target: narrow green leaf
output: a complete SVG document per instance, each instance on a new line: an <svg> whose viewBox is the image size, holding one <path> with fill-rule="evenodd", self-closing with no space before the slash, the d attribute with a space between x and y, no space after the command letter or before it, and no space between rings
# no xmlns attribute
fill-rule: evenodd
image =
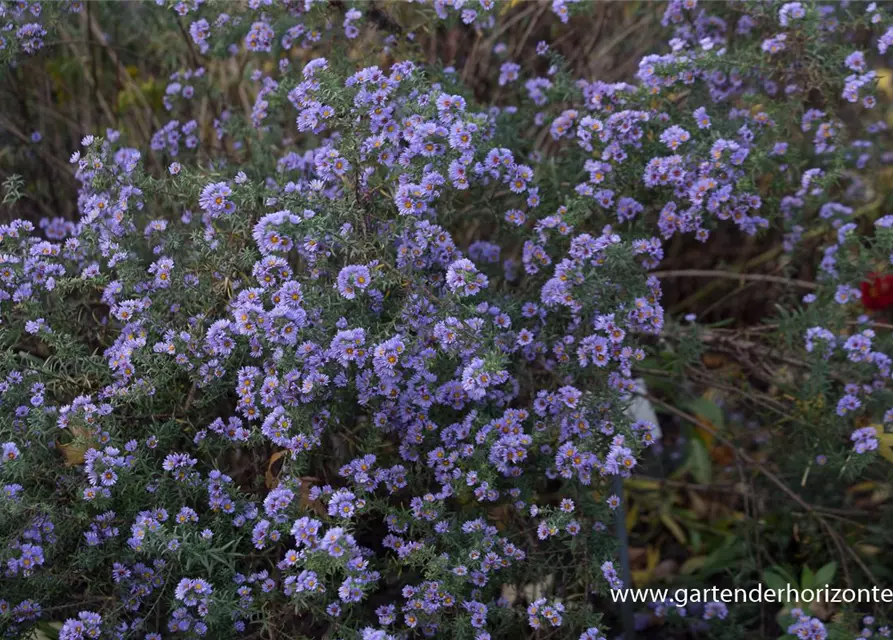
<svg viewBox="0 0 893 640"><path fill-rule="evenodd" d="M689 444L689 454L687 462L687 466L692 475L699 484L710 484L712 476L712 470L711 461L705 445L700 439L692 439Z"/></svg>

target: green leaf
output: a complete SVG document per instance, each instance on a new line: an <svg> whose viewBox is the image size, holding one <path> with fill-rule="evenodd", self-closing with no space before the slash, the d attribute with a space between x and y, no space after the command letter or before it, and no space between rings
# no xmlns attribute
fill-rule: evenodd
<svg viewBox="0 0 893 640"><path fill-rule="evenodd" d="M700 575L707 577L726 572L729 566L735 566L743 562L743 559L746 554L745 548L740 538L729 538L723 546L710 553L704 561L700 571Z"/></svg>
<svg viewBox="0 0 893 640"><path fill-rule="evenodd" d="M812 589L814 586L815 575L808 566L804 566L801 573L800 585L802 589Z"/></svg>
<svg viewBox="0 0 893 640"><path fill-rule="evenodd" d="M60 622L42 622L37 624L33 631L33 640L54 640L58 639L60 630L64 624Z"/></svg>
<svg viewBox="0 0 893 640"><path fill-rule="evenodd" d="M689 454L687 462L687 467L697 482L701 484L710 484L712 476L712 470L711 461L705 444L700 439L692 439L689 443Z"/></svg>
<svg viewBox="0 0 893 640"><path fill-rule="evenodd" d="M678 542L682 545L687 545L687 537L685 532L675 519L669 513L662 513L659 517L660 521L664 524Z"/></svg>
<svg viewBox="0 0 893 640"><path fill-rule="evenodd" d="M764 584L771 589L776 590L785 590L789 584L794 583L784 570L779 567L764 570L762 574L762 579Z"/></svg>
<svg viewBox="0 0 893 640"><path fill-rule="evenodd" d="M816 571L814 578L814 582L815 588L823 588L827 584L831 584L836 573L837 566L837 562L830 562Z"/></svg>
<svg viewBox="0 0 893 640"><path fill-rule="evenodd" d="M722 430L724 427L724 414L721 408L704 396L693 399L687 403L687 409L696 415L707 420L717 429Z"/></svg>

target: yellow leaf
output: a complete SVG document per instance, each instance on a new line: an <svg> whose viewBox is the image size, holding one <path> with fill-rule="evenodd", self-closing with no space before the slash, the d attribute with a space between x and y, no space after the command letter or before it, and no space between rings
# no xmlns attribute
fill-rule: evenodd
<svg viewBox="0 0 893 640"><path fill-rule="evenodd" d="M660 485L659 481L651 479L634 478L625 479L624 485L630 488L645 491L657 491L660 489Z"/></svg>
<svg viewBox="0 0 893 640"><path fill-rule="evenodd" d="M886 94L888 98L893 99L893 70L886 68L877 69L877 87Z"/></svg>
<svg viewBox="0 0 893 640"><path fill-rule="evenodd" d="M639 587L648 584L650 577L651 572L644 570L632 570L631 575L632 581L634 586Z"/></svg>
<svg viewBox="0 0 893 640"><path fill-rule="evenodd" d="M638 504L633 504L633 505L626 515L626 527L628 531L632 530L638 522L639 509Z"/></svg>
<svg viewBox="0 0 893 640"><path fill-rule="evenodd" d="M660 550L654 547L650 546L645 550L645 555L646 569L631 570L632 581L635 586L642 586L648 584L651 580L654 570L660 562Z"/></svg>
<svg viewBox="0 0 893 640"><path fill-rule="evenodd" d="M687 544L687 538L685 532L677 522L668 514L660 514L660 520L670 531L674 537L680 544L685 545Z"/></svg>
<svg viewBox="0 0 893 640"><path fill-rule="evenodd" d="M651 571L659 564L661 555L660 551L657 547L649 546L646 552L646 561L648 570Z"/></svg>
<svg viewBox="0 0 893 640"><path fill-rule="evenodd" d="M878 547L873 545L865 544L860 544L855 546L856 550L860 552L861 554L869 557L873 557L878 555L882 550Z"/></svg>
<svg viewBox="0 0 893 640"><path fill-rule="evenodd" d="M500 9L500 13L505 13L515 6L515 5L520 4L521 0L505 0L501 5Z"/></svg>
<svg viewBox="0 0 893 640"><path fill-rule="evenodd" d="M848 493L858 493L875 490L877 483L869 480L855 484L848 488Z"/></svg>
<svg viewBox="0 0 893 640"><path fill-rule="evenodd" d="M882 425L878 424L871 425L875 430L879 443L877 452L889 462L893 464L893 434L889 434L885 433Z"/></svg>

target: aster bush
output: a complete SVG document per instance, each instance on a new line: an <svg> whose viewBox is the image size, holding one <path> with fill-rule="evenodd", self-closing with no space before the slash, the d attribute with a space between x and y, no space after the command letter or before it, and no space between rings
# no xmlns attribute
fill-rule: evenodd
<svg viewBox="0 0 893 640"><path fill-rule="evenodd" d="M586 3L531 4L556 40L502 48L486 83L428 57L439 28L489 35L530 18L527 7L484 0L403 4L247 1L136 4L171 50L156 63L171 76L157 95L122 71L126 106L142 114L131 126L80 130L69 159L45 155L39 133L8 129L25 160L65 165L77 184L36 189L8 174L0 238L2 554L0 629L15 638L53 621L59 638L261 637L356 638L605 638L617 615L608 592L630 586L617 555L624 484L661 444L663 429L629 411L643 375L672 383L661 406L732 448L749 481L814 515L804 526L856 556L854 585L876 577L824 515L845 499L837 482L886 480L893 407L890 328L883 316L893 289L883 273L893 259L893 221L874 177L889 160L878 73L893 39L893 17L884 5L674 1L641 9L657 13L669 44L654 43L625 82L584 78L560 49L560 34L595 9ZM661 270L668 250L706 251L731 241L777 243L778 275L733 274L783 288L760 330L747 334L669 314L661 301L682 271ZM10 83L80 30L124 68L109 31L123 16L108 8L20 2L2 4L2 60ZM735 355L748 365L732 387L751 400L716 407L781 421L769 445L738 443L678 404L707 382L691 372L707 351ZM747 638L749 621L715 602L687 616L668 603L654 605L697 632ZM804 608L787 608L779 634L812 639L881 625L845 615L828 625ZM707 454L703 437L691 443L684 473ZM71 215L52 211L54 198L71 203ZM416 34L412 23L420 16L435 26Z"/></svg>

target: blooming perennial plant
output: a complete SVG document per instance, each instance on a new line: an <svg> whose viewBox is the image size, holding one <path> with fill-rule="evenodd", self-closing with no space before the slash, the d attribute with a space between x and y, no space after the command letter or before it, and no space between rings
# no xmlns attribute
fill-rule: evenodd
<svg viewBox="0 0 893 640"><path fill-rule="evenodd" d="M194 119L194 102L215 90L204 66L175 70L162 100L168 117L146 149L133 148L118 130L86 135L69 160L79 182L77 219L13 220L0 226L2 512L5 576L0 587L0 627L10 637L65 614L59 638L272 637L280 635L374 640L417 637L502 638L561 627L560 637L595 640L606 634L595 596L625 586L613 559L616 496L611 478L627 478L658 435L656 425L628 418L635 368L665 329L661 282L653 274L671 237L689 235L704 243L722 226L751 236L771 227L784 233L786 251L795 254L808 227L831 229L816 291L797 307L804 357L837 377L814 379L838 404L823 418L846 453L866 463L885 424L893 422L889 344L860 312L866 272L888 296L893 216L881 217L871 239L856 234L862 171L893 159L879 147L887 124L872 114L877 76L870 68L893 42L893 17L883 5L670 1L662 21L673 34L665 53L645 56L632 83L578 79L545 41L536 46L539 61L505 59L498 69L500 104L478 104L453 70L422 64L409 33L386 33L365 4L250 0L246 3L159 2L158 13L184 22L196 60L243 60L254 96L249 113L227 105L208 124ZM81 4L3 3L0 47L7 64L41 53L58 23ZM434 0L431 17L490 32L507 13L501 2ZM555 592L527 602L506 587L536 581L545 572L555 573ZM822 622L803 616L788 631L800 638L825 638ZM559 27L588 6L556 0L550 6ZM354 63L343 48L358 37L377 55ZM547 153L516 134L527 126L545 132ZM725 618L725 608L715 603L703 612L708 622Z"/></svg>

